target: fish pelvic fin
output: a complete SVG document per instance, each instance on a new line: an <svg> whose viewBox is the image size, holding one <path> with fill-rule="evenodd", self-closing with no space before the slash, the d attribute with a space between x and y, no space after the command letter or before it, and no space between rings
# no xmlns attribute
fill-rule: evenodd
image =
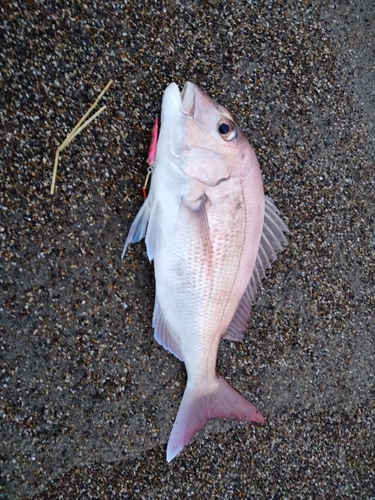
<svg viewBox="0 0 375 500"><path fill-rule="evenodd" d="M145 236L148 223L150 216L150 204L148 199L146 199L133 222L128 233L123 250L122 256L122 260L129 244L139 242Z"/></svg>
<svg viewBox="0 0 375 500"><path fill-rule="evenodd" d="M174 423L167 447L167 461L170 462L206 424L210 419L222 419L235 420L264 424L264 418L258 409L225 381L222 377L217 376L215 384L202 390L201 388L189 386L189 380L177 415Z"/></svg>
<svg viewBox="0 0 375 500"><path fill-rule="evenodd" d="M150 195L143 204L131 226L123 249L122 258L123 258L129 244L138 242L145 237L148 258L151 262L157 253L159 252L162 246L163 238L163 234L160 225L160 207L157 201L150 202Z"/></svg>

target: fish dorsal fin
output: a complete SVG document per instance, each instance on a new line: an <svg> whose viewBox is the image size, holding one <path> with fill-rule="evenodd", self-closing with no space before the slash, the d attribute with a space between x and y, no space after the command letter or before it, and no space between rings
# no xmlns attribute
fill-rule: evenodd
<svg viewBox="0 0 375 500"><path fill-rule="evenodd" d="M173 354L183 362L183 357L179 344L178 339L170 327L165 319L158 299L156 295L154 309L152 325L154 329L154 337L160 345Z"/></svg>
<svg viewBox="0 0 375 500"><path fill-rule="evenodd" d="M265 209L264 222L259 249L252 276L247 287L236 312L224 336L225 339L236 341L241 341L245 333L251 310L257 290L261 285L261 281L265 275L265 269L271 267L271 262L277 258L276 252L282 249L288 243L283 232L289 232L287 227L279 216L279 212L270 198L265 196Z"/></svg>
<svg viewBox="0 0 375 500"><path fill-rule="evenodd" d="M145 236L148 222L150 217L150 204L148 199L146 199L134 220L131 226L128 234L126 239L122 255L122 259L124 257L127 248L130 243L136 243L140 241Z"/></svg>

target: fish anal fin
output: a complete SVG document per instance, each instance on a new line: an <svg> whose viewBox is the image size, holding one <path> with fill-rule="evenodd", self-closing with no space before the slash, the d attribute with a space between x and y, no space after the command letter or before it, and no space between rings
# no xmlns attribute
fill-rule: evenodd
<svg viewBox="0 0 375 500"><path fill-rule="evenodd" d="M161 309L159 301L156 296L155 301L154 312L153 316L152 325L154 329L154 337L160 345L173 354L183 362L183 356L179 344L178 340L176 336L168 324L165 318Z"/></svg>
<svg viewBox="0 0 375 500"><path fill-rule="evenodd" d="M190 387L188 382L167 446L167 461L170 462L206 424L210 420L215 418L253 422L263 424L264 419L259 410L232 387L222 377L217 377L216 382L213 386L206 390Z"/></svg>

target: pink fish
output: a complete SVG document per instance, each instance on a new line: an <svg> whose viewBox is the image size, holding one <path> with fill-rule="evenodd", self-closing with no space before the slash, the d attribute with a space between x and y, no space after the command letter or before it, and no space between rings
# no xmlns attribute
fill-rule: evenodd
<svg viewBox="0 0 375 500"><path fill-rule="evenodd" d="M249 319L252 302L267 268L286 242L284 234L287 230L271 200L264 195L261 171L254 151L229 112L217 103L193 83L187 82L181 93L174 82L165 89L162 106L161 126L149 195L142 206L131 227L124 248L124 254L128 245L145 238L149 259L154 261L156 292L153 320L155 340L185 363L188 377L185 392L167 445L167 461L171 461L210 419L219 418L264 423L264 419L259 410L216 373L216 362L219 343L222 338L238 341L242 339Z"/></svg>

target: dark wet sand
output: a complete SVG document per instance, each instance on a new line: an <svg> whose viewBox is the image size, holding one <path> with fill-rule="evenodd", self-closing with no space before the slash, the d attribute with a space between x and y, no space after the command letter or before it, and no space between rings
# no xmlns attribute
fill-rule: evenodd
<svg viewBox="0 0 375 500"><path fill-rule="evenodd" d="M375 179L374 152L375 26L373 2L283 2L272 2L84 2L16 1L0 8L1 135L1 291L0 500L23 499L305 499L375 499L374 421L375 243L374 220ZM170 465L165 460L166 443L185 387L184 365L154 342L151 325L154 290L153 272L142 243L131 247L123 262L120 257L127 231L142 202L140 189L147 171L147 151L153 120L159 113L163 89L173 80L181 87L186 80L194 81L233 113L258 153L266 190L280 209L290 229L290 244L269 272L254 307L244 343L222 342L217 367L233 386L259 407L266 419L264 427L225 421L211 422ZM115 83L102 100L108 109L61 154L55 196L48 195L55 150L111 77Z"/></svg>

